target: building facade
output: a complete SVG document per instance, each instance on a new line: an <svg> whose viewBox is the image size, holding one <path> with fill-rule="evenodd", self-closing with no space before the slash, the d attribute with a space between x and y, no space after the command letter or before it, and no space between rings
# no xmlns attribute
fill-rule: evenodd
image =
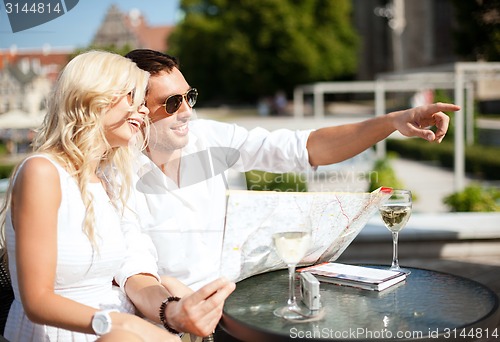
<svg viewBox="0 0 500 342"><path fill-rule="evenodd" d="M451 0L353 0L353 21L356 29L361 39L361 44L358 56L358 68L357 79L362 80L373 80L378 73L392 72L400 72L456 62L457 58L453 46L454 8Z"/></svg>
<svg viewBox="0 0 500 342"><path fill-rule="evenodd" d="M168 48L167 43L167 39L174 27L165 25L161 26L150 26L139 10L132 10L127 13L122 12L116 5L111 5L107 12L103 21L97 31L92 41L92 46L102 46L104 47L113 46L117 48L129 47L130 49L143 48L147 48L165 52Z"/></svg>

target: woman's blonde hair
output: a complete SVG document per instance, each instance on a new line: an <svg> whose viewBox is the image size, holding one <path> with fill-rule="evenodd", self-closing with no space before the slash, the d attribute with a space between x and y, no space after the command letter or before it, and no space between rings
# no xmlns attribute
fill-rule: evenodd
<svg viewBox="0 0 500 342"><path fill-rule="evenodd" d="M149 74L139 68L127 58L110 52L100 51L88 51L73 58L60 73L48 102L48 111L41 126L37 131L32 144L35 153L46 153L63 166L77 181L86 210L86 215L83 230L94 244L94 213L91 194L87 189L87 185L95 173L95 160L99 161L97 172L106 185L108 193L114 204L123 208L127 199L132 174L131 159L134 155L134 148L126 147L112 148L107 142L102 121L107 111L125 96L131 94L134 99L129 111L137 110L142 103L145 95ZM2 212L2 225L5 225L5 213L10 205L12 180ZM4 227L2 227L2 240L4 240ZM103 156L103 146L106 152ZM13 170L13 177L17 171Z"/></svg>

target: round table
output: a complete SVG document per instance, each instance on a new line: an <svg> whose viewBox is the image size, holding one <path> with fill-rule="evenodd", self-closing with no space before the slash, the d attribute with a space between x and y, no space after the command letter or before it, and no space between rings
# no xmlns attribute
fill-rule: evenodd
<svg viewBox="0 0 500 342"><path fill-rule="evenodd" d="M445 273L410 267L411 273L405 281L380 292L372 291L326 283L321 283L320 292L324 315L321 319L308 322L290 322L273 315L273 310L287 302L288 277L286 269L253 276L237 283L236 289L225 302L223 317L220 324L225 331L234 337L246 341L296 341L302 339L309 341L378 340L383 339L407 341L416 340L420 341L457 340L467 341L494 338L500 339L500 328L496 328L500 319L499 300L497 295L488 287L469 279Z"/></svg>

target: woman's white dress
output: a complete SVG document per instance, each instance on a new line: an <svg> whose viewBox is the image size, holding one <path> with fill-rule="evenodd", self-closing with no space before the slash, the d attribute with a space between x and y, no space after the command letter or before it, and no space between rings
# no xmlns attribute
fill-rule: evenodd
<svg viewBox="0 0 500 342"><path fill-rule="evenodd" d="M80 191L75 180L58 164L52 161L59 173L62 196L61 205L58 211L57 246L57 267L54 287L55 293L93 307L100 309L116 309L122 312L134 312L134 308L120 288L112 285L113 277L125 259L126 251L126 243L120 227L120 217L111 203L107 194L101 183L89 183L89 190L94 197L93 205L95 212L95 233L98 251L94 251L89 240L82 230L85 210ZM40 341L94 341L98 336L83 334L49 326L32 323L27 317L23 309L20 296L15 261L15 243L16 237L12 226L10 210L7 214L6 227L7 248L9 259L9 266L15 298L10 310L4 333L5 337L11 342ZM51 160L45 156L39 155L34 157L42 157Z"/></svg>

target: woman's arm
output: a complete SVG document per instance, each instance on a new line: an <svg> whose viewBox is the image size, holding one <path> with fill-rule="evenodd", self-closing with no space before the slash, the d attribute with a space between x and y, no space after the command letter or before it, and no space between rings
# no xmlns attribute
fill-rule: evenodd
<svg viewBox="0 0 500 342"><path fill-rule="evenodd" d="M87 333L93 333L90 323L95 309L54 294L54 289L57 255L57 219L58 211L61 201L61 191L58 171L51 162L43 158L32 158L27 160L19 172L13 188L12 203L12 219L16 237L16 260L21 298L25 312L30 320L36 323L57 326L65 329Z"/></svg>
<svg viewBox="0 0 500 342"><path fill-rule="evenodd" d="M91 324L93 315L98 310L54 293L54 284L56 273L57 251L57 225L58 211L62 198L58 171L51 162L43 158L32 158L27 160L19 172L13 188L12 203L12 220L16 236L16 265L18 273L19 288L24 309L29 319L35 323L54 326L69 330L90 334L94 334ZM123 330L140 333L140 336L148 336L149 340L172 341L178 340L177 336L172 335L136 316L123 313L111 313L112 323L112 330Z"/></svg>

